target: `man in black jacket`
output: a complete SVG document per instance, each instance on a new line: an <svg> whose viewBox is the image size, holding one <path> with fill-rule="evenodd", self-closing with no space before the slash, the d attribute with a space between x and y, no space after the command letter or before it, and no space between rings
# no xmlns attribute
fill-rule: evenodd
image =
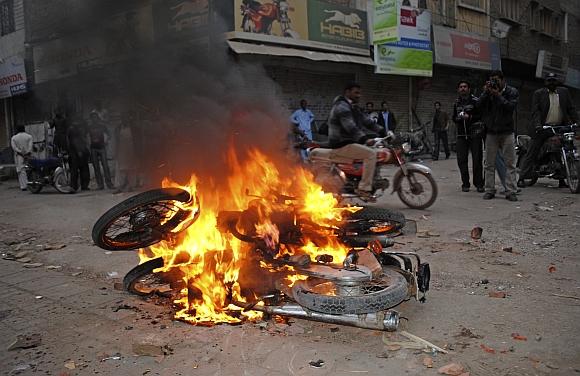
<svg viewBox="0 0 580 376"><path fill-rule="evenodd" d="M329 117L329 147L334 150L330 153L329 158L336 163L351 163L356 160L363 160L363 173L356 192L364 198L372 198L372 185L377 158L376 151L364 144L381 132L376 125L370 118L362 116L353 106L359 102L361 95L361 88L359 84L355 83L350 83L345 88L343 96L337 97L334 102ZM371 130L377 133L372 133Z"/></svg>
<svg viewBox="0 0 580 376"><path fill-rule="evenodd" d="M542 129L544 125L548 125L559 126L578 122L578 115L574 106L573 101L569 92L566 88L558 86L559 82L557 76L553 73L548 73L545 79L545 88L538 89L534 93L532 103L532 123L535 129L535 133L532 143L523 160L520 172L520 179L517 186L524 187L525 185L522 179L531 179L535 177L535 162L542 146L547 139L554 134L550 131ZM568 186L563 178L559 183L559 188L565 188Z"/></svg>
<svg viewBox="0 0 580 376"><path fill-rule="evenodd" d="M481 112L486 128L486 152L485 175L485 193L483 198L487 200L494 198L496 193L495 184L495 177L496 156L499 150L504 158L507 172L506 177L506 188L505 197L510 201L517 201L516 171L515 162L514 124L513 115L520 97L516 88L506 85L502 71L492 71L484 87L484 92L478 100L478 107Z"/></svg>
<svg viewBox="0 0 580 376"><path fill-rule="evenodd" d="M397 126L397 122L394 113L390 110L389 110L387 102L383 101L381 104L381 110L378 115L377 124L386 132L391 131L395 131Z"/></svg>
<svg viewBox="0 0 580 376"><path fill-rule="evenodd" d="M460 80L457 85L458 97L455 102L453 110L453 119L456 125L457 131L457 161L461 176L462 184L462 191L467 193L470 189L470 179L468 166L469 154L471 152L472 159L473 183L479 193L484 193L483 164L483 125L481 122L481 116L477 108L477 98L470 93L470 83L465 80Z"/></svg>

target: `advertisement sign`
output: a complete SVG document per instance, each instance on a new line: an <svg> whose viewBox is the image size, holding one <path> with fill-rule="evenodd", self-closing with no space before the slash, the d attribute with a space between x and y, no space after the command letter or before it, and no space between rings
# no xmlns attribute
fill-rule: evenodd
<svg viewBox="0 0 580 376"><path fill-rule="evenodd" d="M171 39L195 39L203 37L207 37L209 22L209 0L165 0L154 3L155 29L156 40Z"/></svg>
<svg viewBox="0 0 580 376"><path fill-rule="evenodd" d="M435 58L437 63L474 69L492 70L493 69L501 69L501 58L498 44L490 41L484 37L473 34L459 32L452 29L439 26L433 26L435 49Z"/></svg>
<svg viewBox="0 0 580 376"><path fill-rule="evenodd" d="M415 0L416 1L404 1L405 5L400 7L399 12L399 25L398 29L399 41L379 45L375 45L375 55L376 73L430 77L432 76L432 68L433 62L431 40L430 41L431 19L431 15L423 2Z"/></svg>
<svg viewBox="0 0 580 376"><path fill-rule="evenodd" d="M268 0L256 1L234 0L235 11L234 32L229 38L244 39L290 45L301 47L307 47L358 54L368 56L369 39L367 25L367 15L365 11L317 0L288 0L284 1Z"/></svg>
<svg viewBox="0 0 580 376"><path fill-rule="evenodd" d="M24 62L23 58L14 55L13 57L5 58L3 63L0 66L0 98L5 98L15 96L27 92L27 80Z"/></svg>
<svg viewBox="0 0 580 376"><path fill-rule="evenodd" d="M400 17L399 16L399 1L395 0L373 0L373 44L380 44L399 40L398 29Z"/></svg>

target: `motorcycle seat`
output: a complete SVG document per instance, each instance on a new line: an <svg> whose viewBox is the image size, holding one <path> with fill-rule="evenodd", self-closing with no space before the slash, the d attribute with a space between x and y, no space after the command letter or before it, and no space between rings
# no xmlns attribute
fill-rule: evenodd
<svg viewBox="0 0 580 376"><path fill-rule="evenodd" d="M36 168L50 168L57 167L60 165L60 161L58 158L50 157L52 158L44 159L32 159L28 162L31 167Z"/></svg>

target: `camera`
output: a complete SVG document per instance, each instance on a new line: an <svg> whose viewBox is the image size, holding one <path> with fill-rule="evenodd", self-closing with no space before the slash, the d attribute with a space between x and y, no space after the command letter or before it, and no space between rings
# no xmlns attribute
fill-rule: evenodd
<svg viewBox="0 0 580 376"><path fill-rule="evenodd" d="M488 86L493 89L498 90L499 90L500 86L499 81L493 78L488 81Z"/></svg>

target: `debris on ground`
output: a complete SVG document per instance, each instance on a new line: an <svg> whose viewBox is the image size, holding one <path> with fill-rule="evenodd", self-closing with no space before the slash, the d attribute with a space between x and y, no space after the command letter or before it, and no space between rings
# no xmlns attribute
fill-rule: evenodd
<svg viewBox="0 0 580 376"><path fill-rule="evenodd" d="M311 367L316 368L320 368L324 367L325 363L323 360L320 359L316 361L310 361L309 364Z"/></svg>
<svg viewBox="0 0 580 376"><path fill-rule="evenodd" d="M162 356L169 355L174 351L167 345L161 345L149 343L133 343L132 350L135 355L142 356L146 356L157 357Z"/></svg>
<svg viewBox="0 0 580 376"><path fill-rule="evenodd" d="M534 207L535 211L550 211L548 212L554 211L554 209L550 207L543 206L536 204L534 204Z"/></svg>
<svg viewBox="0 0 580 376"><path fill-rule="evenodd" d="M115 271L111 271L113 272L108 272L106 273L107 277L107 278L112 279L117 278L119 277L119 273Z"/></svg>
<svg viewBox="0 0 580 376"><path fill-rule="evenodd" d="M512 333L511 335L514 340L527 341L527 337L519 334L517 333Z"/></svg>
<svg viewBox="0 0 580 376"><path fill-rule="evenodd" d="M470 372L465 372L465 371L464 367L460 364L456 363L450 363L438 369L438 373L441 374L451 376L468 376Z"/></svg>
<svg viewBox="0 0 580 376"><path fill-rule="evenodd" d="M43 263L27 263L22 266L25 268L38 268L44 265Z"/></svg>
<svg viewBox="0 0 580 376"><path fill-rule="evenodd" d="M139 311L139 309L137 307L125 304L121 304L117 306L112 308L113 313L114 312L117 312L121 310L130 310Z"/></svg>
<svg viewBox="0 0 580 376"><path fill-rule="evenodd" d="M50 265L46 266L46 269L49 270L58 270L62 269L62 266L56 265Z"/></svg>
<svg viewBox="0 0 580 376"><path fill-rule="evenodd" d="M41 344L41 338L40 334L32 334L28 335L18 335L13 343L8 346L7 350L9 351L17 349L24 349L36 347Z"/></svg>
<svg viewBox="0 0 580 376"><path fill-rule="evenodd" d="M62 249L66 247L66 244L59 244L55 245L45 244L47 245L43 245L42 248L44 250L57 250Z"/></svg>
<svg viewBox="0 0 580 376"><path fill-rule="evenodd" d="M484 344L480 344L480 348L482 349L486 352L491 354L495 354L496 353L495 349L491 348L492 347L487 346Z"/></svg>
<svg viewBox="0 0 580 376"><path fill-rule="evenodd" d="M423 365L427 368L433 368L433 359L431 357L427 356L423 358Z"/></svg>
<svg viewBox="0 0 580 376"><path fill-rule="evenodd" d="M455 337L463 337L475 339L480 339L484 338L483 336L479 335L476 334L469 329L465 327L462 327L460 333L454 336Z"/></svg>
<svg viewBox="0 0 580 376"><path fill-rule="evenodd" d="M552 296L554 296L562 298L572 299L576 300L580 300L580 297L568 295L556 294L553 293Z"/></svg>
<svg viewBox="0 0 580 376"><path fill-rule="evenodd" d="M433 351L437 351L446 354L449 352L445 350L424 339L412 334L407 332L408 331L401 331L400 334L406 337L411 340L424 345L433 350Z"/></svg>
<svg viewBox="0 0 580 376"><path fill-rule="evenodd" d="M477 240L481 239L483 230L481 227L474 227L471 231L471 238L475 240Z"/></svg>
<svg viewBox="0 0 580 376"><path fill-rule="evenodd" d="M494 298L506 298L507 296L506 292L502 291L490 291L488 294L489 297Z"/></svg>
<svg viewBox="0 0 580 376"><path fill-rule="evenodd" d="M555 272L556 270L556 266L552 264L552 266L551 264L548 268L548 272L551 273Z"/></svg>
<svg viewBox="0 0 580 376"><path fill-rule="evenodd" d="M116 353L110 356L106 356L100 359L101 362L104 362L110 360L120 360L122 357L120 353Z"/></svg>
<svg viewBox="0 0 580 376"><path fill-rule="evenodd" d="M70 361L65 362L64 367L70 370L72 370L76 368L76 365L74 361L72 360L68 360Z"/></svg>
<svg viewBox="0 0 580 376"><path fill-rule="evenodd" d="M29 257L25 257L21 258L15 260L21 263L29 263L33 260Z"/></svg>

